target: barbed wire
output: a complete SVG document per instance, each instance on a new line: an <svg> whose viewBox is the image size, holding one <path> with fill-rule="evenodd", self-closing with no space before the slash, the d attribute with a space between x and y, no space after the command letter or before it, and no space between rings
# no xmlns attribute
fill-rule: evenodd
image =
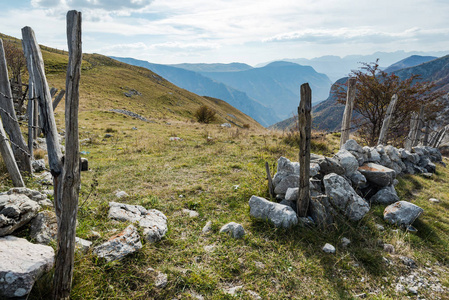
<svg viewBox="0 0 449 300"><path fill-rule="evenodd" d="M9 141L11 144L12 145L18 149L29 157L31 158L31 155L28 150L26 150L22 148L18 145L9 139L5 137L4 136L2 140L0 140L0 142L7 141Z"/></svg>

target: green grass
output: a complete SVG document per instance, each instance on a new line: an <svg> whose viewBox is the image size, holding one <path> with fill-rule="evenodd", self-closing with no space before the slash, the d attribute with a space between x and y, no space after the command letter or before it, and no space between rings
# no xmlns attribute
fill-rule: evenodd
<svg viewBox="0 0 449 300"><path fill-rule="evenodd" d="M448 258L449 226L449 171L439 166L436 175L429 180L416 175L401 178L397 189L401 199L411 201L424 208L425 212L416 223L418 234L405 233L383 222L383 207L374 206L365 218L354 224L341 219L326 230L297 227L287 230L274 228L270 223L250 218L248 201L252 194L269 198L264 163L268 162L274 175L276 161L281 155L297 162L298 151L295 140L278 133L265 130L251 119L220 100L200 97L174 86L145 69L128 66L99 55L84 55L85 67L82 73L80 115L80 140L89 139L81 145L92 171L82 173L77 236L93 241L95 247L129 224L112 221L107 218L109 201L118 201L114 195L119 188L131 196L119 201L160 210L168 217L169 230L165 238L154 244L145 243L141 250L119 262L105 263L89 253L77 253L71 299L193 299L193 294L201 294L207 299L251 299L246 290L256 291L263 299L354 299L354 295L366 293L368 299L408 299L409 294L395 292L396 279L410 271L399 260L400 255L413 257L420 268L433 267L445 287L449 286ZM64 54L49 49L44 56L50 61L48 79L51 87L64 88L65 76L60 67L64 60ZM330 155L335 151L340 138L336 135L325 136L318 133L314 139L314 152ZM207 105L217 110L217 123L204 125L194 121L193 112L202 105ZM219 233L220 227L231 220L240 223L245 227L246 237L237 241ZM29 299L48 299L51 288L51 272L37 282ZM164 289L155 288L153 275L147 271L150 267L168 274L169 283ZM112 108L122 108L138 113L153 121L148 123L108 111ZM219 124L226 121L228 114L235 115L238 126L223 129ZM387 255L379 245L379 240L395 245L396 253ZM222 289L241 284L245 288L233 298ZM335 255L325 254L321 250L325 243L331 243L338 249ZM58 128L63 129L63 103L56 110ZM194 209L201 215L192 219L181 213L183 208ZM11 185L7 176L1 175L1 190L7 190ZM200 232L207 221L212 221L212 232L205 235ZM143 95L126 98L123 93L134 88ZM339 241L344 236L352 241L348 248L342 248ZM432 300L432 292L422 290L419 294ZM428 197L440 198L441 204L431 204ZM27 187L38 188L32 179L27 179ZM436 295L442 299L449 298L447 290ZM385 225L386 231L377 231L376 224ZM168 141L173 136L179 136L184 141ZM383 257L392 261L393 265L384 264ZM92 231L98 231L102 237L96 238ZM105 133L112 133L112 138L104 138ZM27 237L26 227L20 234ZM206 247L214 246L212 252ZM241 128L246 123L250 128Z"/></svg>

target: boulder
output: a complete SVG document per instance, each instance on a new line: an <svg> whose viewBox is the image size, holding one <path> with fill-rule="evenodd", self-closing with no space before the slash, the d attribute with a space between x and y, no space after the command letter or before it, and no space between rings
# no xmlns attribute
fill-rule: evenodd
<svg viewBox="0 0 449 300"><path fill-rule="evenodd" d="M341 150L337 152L333 158L336 159L343 168L345 171L345 176L349 176L356 171L359 166L359 164L357 158L348 151L346 150Z"/></svg>
<svg viewBox="0 0 449 300"><path fill-rule="evenodd" d="M320 172L324 175L332 173L335 173L339 175L344 175L345 171L345 170L341 165L337 159L327 157L323 157L316 160L315 162L319 164L320 168Z"/></svg>
<svg viewBox="0 0 449 300"><path fill-rule="evenodd" d="M321 195L319 196L312 196L310 200L309 207L310 215L315 223L320 227L325 227L333 223L334 219L335 211L332 207L329 201L329 197L325 195Z"/></svg>
<svg viewBox="0 0 449 300"><path fill-rule="evenodd" d="M32 239L34 239L37 243L47 245L52 241L57 239L57 221L55 212L46 210L38 213L36 217L31 221L30 231L30 235Z"/></svg>
<svg viewBox="0 0 449 300"><path fill-rule="evenodd" d="M277 173L292 174L299 174L299 164L297 161L296 163L292 162L288 159L284 157L280 157L278 160L277 165Z"/></svg>
<svg viewBox="0 0 449 300"><path fill-rule="evenodd" d="M164 237L168 230L167 223L167 219L165 215L161 212L159 210L153 209L148 210L141 206L137 205L131 205L114 202L109 202L110 209L108 217L120 221L139 222L140 227L143 227L143 233L147 241L152 242L156 242Z"/></svg>
<svg viewBox="0 0 449 300"><path fill-rule="evenodd" d="M0 237L0 298L26 298L25 296L29 294L36 280L46 272L50 271L54 263L54 251L52 247L43 245L33 244L29 242L25 239L12 236Z"/></svg>
<svg viewBox="0 0 449 300"><path fill-rule="evenodd" d="M423 213L423 209L416 205L406 201L399 201L386 207L384 211L384 220L392 224L401 225L408 226L406 225L411 225L414 221L416 219Z"/></svg>
<svg viewBox="0 0 449 300"><path fill-rule="evenodd" d="M357 169L366 177L367 181L377 186L384 187L392 184L394 180L396 175L395 171L391 169L378 164L370 163L366 163Z"/></svg>
<svg viewBox="0 0 449 300"><path fill-rule="evenodd" d="M92 242L78 237L75 237L75 244L76 248L80 249L83 252L87 252L91 246L92 244Z"/></svg>
<svg viewBox="0 0 449 300"><path fill-rule="evenodd" d="M46 166L45 165L45 160L43 159L40 159L36 160L32 160L31 163L32 167L34 171L35 172L39 172L44 171Z"/></svg>
<svg viewBox="0 0 449 300"><path fill-rule="evenodd" d="M324 247L322 249L325 253L329 253L333 254L337 251L336 250L334 246L328 243L326 243Z"/></svg>
<svg viewBox="0 0 449 300"><path fill-rule="evenodd" d="M21 194L4 194L0 196L0 236L4 236L10 234L30 221L36 216L38 211L40 207L39 204L29 198L25 195Z"/></svg>
<svg viewBox="0 0 449 300"><path fill-rule="evenodd" d="M376 149L377 148L369 148L368 161L370 162L379 163L381 159L381 157L379 153Z"/></svg>
<svg viewBox="0 0 449 300"><path fill-rule="evenodd" d="M124 191L119 190L119 191L116 192L115 196L120 199L120 198L124 198L129 196L129 194Z"/></svg>
<svg viewBox="0 0 449 300"><path fill-rule="evenodd" d="M401 157L400 159L400 154L397 148L394 147L390 145L389 145L385 147L386 154L388 155L391 161L396 162L402 162Z"/></svg>
<svg viewBox="0 0 449 300"><path fill-rule="evenodd" d="M351 181L353 187L357 189L362 189L367 187L367 181L366 177L357 170L357 171L354 172L349 178Z"/></svg>
<svg viewBox="0 0 449 300"><path fill-rule="evenodd" d="M347 151L352 151L360 153L364 153L364 151L362 147L354 140L352 139L350 139L345 142L345 144L340 148L342 149L349 150Z"/></svg>
<svg viewBox="0 0 449 300"><path fill-rule="evenodd" d="M285 200L292 201L296 201L298 198L299 192L299 188L297 187L295 188L288 188L285 195Z"/></svg>
<svg viewBox="0 0 449 300"><path fill-rule="evenodd" d="M320 171L320 165L317 163L312 163L314 162L310 163L310 165L309 176L312 177L318 175L318 174Z"/></svg>
<svg viewBox="0 0 449 300"><path fill-rule="evenodd" d="M83 158L81 158L80 169L82 171L87 171L89 170L88 159L86 158L81 157Z"/></svg>
<svg viewBox="0 0 449 300"><path fill-rule="evenodd" d="M396 202L400 200L393 185L391 185L385 187L381 189L374 195L369 199L371 203L388 205Z"/></svg>
<svg viewBox="0 0 449 300"><path fill-rule="evenodd" d="M289 200L283 199L279 204L285 205L291 207L295 212L296 214L297 212L297 200Z"/></svg>
<svg viewBox="0 0 449 300"><path fill-rule="evenodd" d="M132 225L130 225L126 228L120 233L116 235L111 237L108 241L98 246L94 247L93 252L96 255L101 258L103 258L108 262L119 260L123 259L126 255L136 252L142 248L142 244L137 229Z"/></svg>
<svg viewBox="0 0 449 300"><path fill-rule="evenodd" d="M336 174L327 174L323 180L326 194L329 198L330 203L350 220L353 221L357 221L361 219L369 210L369 206L367 202L357 194L351 186L343 177Z"/></svg>
<svg viewBox="0 0 449 300"><path fill-rule="evenodd" d="M46 193L31 189L23 187L16 187L11 189L5 193L1 193L3 194L12 195L17 194L15 195L22 194L26 196L37 203L42 206L52 206L52 204L50 200L48 200L47 195Z"/></svg>
<svg viewBox="0 0 449 300"><path fill-rule="evenodd" d="M298 220L297 215L291 207L269 201L261 197L252 196L249 201L250 211L250 215L256 218L267 219L271 221L276 227L281 227L288 228L297 224Z"/></svg>
<svg viewBox="0 0 449 300"><path fill-rule="evenodd" d="M245 233L244 229L242 225L234 222L230 222L221 227L220 232L221 233L227 233L234 238L243 238L245 234Z"/></svg>
<svg viewBox="0 0 449 300"><path fill-rule="evenodd" d="M288 188L292 188L299 187L299 175L292 174L285 177L276 185L274 190L275 194L283 196L286 194Z"/></svg>

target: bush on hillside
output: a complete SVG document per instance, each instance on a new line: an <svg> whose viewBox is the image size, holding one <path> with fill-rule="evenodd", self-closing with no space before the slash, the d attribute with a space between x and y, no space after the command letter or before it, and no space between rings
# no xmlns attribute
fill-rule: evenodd
<svg viewBox="0 0 449 300"><path fill-rule="evenodd" d="M207 124L213 122L216 118L216 112L212 109L209 107L205 105L203 105L195 112L195 116L198 122Z"/></svg>

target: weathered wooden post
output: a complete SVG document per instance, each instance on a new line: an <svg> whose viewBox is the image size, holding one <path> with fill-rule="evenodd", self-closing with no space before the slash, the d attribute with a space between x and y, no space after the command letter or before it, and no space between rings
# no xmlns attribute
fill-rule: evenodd
<svg viewBox="0 0 449 300"><path fill-rule="evenodd" d="M412 112L411 115L410 124L410 128L408 136L406 138L405 144L404 146L405 150L410 151L411 151L412 146L414 141L415 133L416 128L418 119L418 115L416 112Z"/></svg>
<svg viewBox="0 0 449 300"><path fill-rule="evenodd" d="M301 84L300 93L301 98L298 110L298 117L300 138L299 153L300 172L299 185L299 189L297 205L297 213L299 217L306 217L307 215L310 199L309 189L310 159L311 125L312 127L311 116L311 103L312 93L308 83Z"/></svg>
<svg viewBox="0 0 449 300"><path fill-rule="evenodd" d="M271 199L275 197L274 190L274 186L272 180L271 173L270 175L270 170L268 162L265 162L265 166L268 182L268 188Z"/></svg>
<svg viewBox="0 0 449 300"><path fill-rule="evenodd" d="M81 37L81 13L73 10L67 13L67 35L69 55L69 61L67 69L66 86L67 93L65 107L66 150L62 177L62 181L60 186L58 202L60 202L61 214L58 225L58 250L56 258L55 268L53 298L56 299L69 299L70 295L73 274L76 230L76 224L80 183L80 160L78 126L79 88L82 58Z"/></svg>
<svg viewBox="0 0 449 300"><path fill-rule="evenodd" d="M420 109L420 110L415 126L412 139L412 147L416 146L417 145L419 141L421 136L421 132L424 122L423 123L424 115L424 107L423 105Z"/></svg>
<svg viewBox="0 0 449 300"><path fill-rule="evenodd" d="M29 84L29 91L28 89L29 97L27 109L28 117L28 148L30 155L31 159L32 158L34 157L33 150L33 143L34 131L33 122L34 116L33 118L34 108L34 104L35 104L33 99L34 97L34 92L33 83L30 79ZM32 70L33 69L29 70L30 76L31 79L34 76L30 74L32 74Z"/></svg>
<svg viewBox="0 0 449 300"><path fill-rule="evenodd" d="M57 96L56 96L54 101L53 102L52 107L53 105L53 109L54 111L64 96L65 94L65 90L61 90Z"/></svg>
<svg viewBox="0 0 449 300"><path fill-rule="evenodd" d="M448 128L449 126L446 126L442 128L441 133L438 137L435 143L434 147L437 148L438 148L445 137L445 135L446 135L449 128Z"/></svg>
<svg viewBox="0 0 449 300"><path fill-rule="evenodd" d="M396 94L394 94L387 109L387 111L383 121L383 123L378 141L378 145L386 145L387 141L387 135L388 129L390 125L391 117L393 113L398 98Z"/></svg>
<svg viewBox="0 0 449 300"><path fill-rule="evenodd" d="M355 88L356 84L356 78L349 78L348 81L347 95L346 104L343 116L341 130L340 149L344 145L349 138L351 125L352 115L356 90Z"/></svg>
<svg viewBox="0 0 449 300"><path fill-rule="evenodd" d="M18 167L16 162L10 145L9 145L5 130L4 130L2 121L0 119L0 152L3 159L5 163L7 170L11 177L13 185L16 187L25 187L25 185L22 178Z"/></svg>
<svg viewBox="0 0 449 300"><path fill-rule="evenodd" d="M21 132L19 124L16 117L10 83L8 79L8 72L2 38L0 41L0 113L4 126L4 128L8 135L12 145L12 149L18 166L21 171L31 173L32 171L30 158L27 151L27 146Z"/></svg>

